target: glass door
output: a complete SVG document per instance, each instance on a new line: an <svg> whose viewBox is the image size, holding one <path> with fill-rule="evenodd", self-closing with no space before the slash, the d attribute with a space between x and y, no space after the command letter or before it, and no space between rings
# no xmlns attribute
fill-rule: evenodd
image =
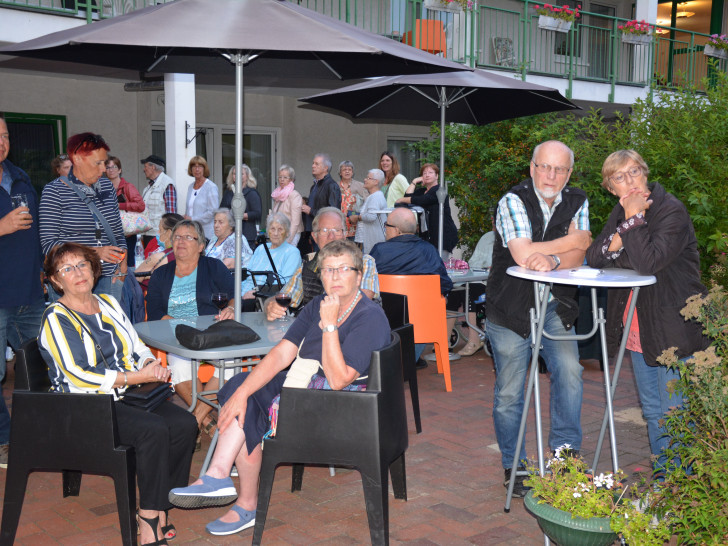
<svg viewBox="0 0 728 546"><path fill-rule="evenodd" d="M257 189L262 201L262 216L260 224L264 229L267 213L271 206L271 193L273 189L272 184L277 183L277 175L275 163L275 154L276 134L272 132L252 132L249 134L245 134L243 140L243 162L249 166L257 183ZM222 135L222 144L221 148L223 172L221 179L225 185L230 168L235 164L235 132L224 131Z"/></svg>

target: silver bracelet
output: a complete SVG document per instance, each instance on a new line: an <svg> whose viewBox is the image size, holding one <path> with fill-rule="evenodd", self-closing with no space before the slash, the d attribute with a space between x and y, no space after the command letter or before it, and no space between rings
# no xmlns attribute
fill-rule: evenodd
<svg viewBox="0 0 728 546"><path fill-rule="evenodd" d="M124 378L124 383L123 387L126 388L128 385L128 381L127 372L125 371L123 372Z"/></svg>

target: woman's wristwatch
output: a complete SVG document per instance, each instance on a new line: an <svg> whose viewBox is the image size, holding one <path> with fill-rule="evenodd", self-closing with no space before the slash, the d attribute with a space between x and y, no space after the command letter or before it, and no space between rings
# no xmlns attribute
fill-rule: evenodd
<svg viewBox="0 0 728 546"><path fill-rule="evenodd" d="M335 324L329 324L331 325L323 326L322 328L322 332L333 332L337 330L338 330L338 326Z"/></svg>

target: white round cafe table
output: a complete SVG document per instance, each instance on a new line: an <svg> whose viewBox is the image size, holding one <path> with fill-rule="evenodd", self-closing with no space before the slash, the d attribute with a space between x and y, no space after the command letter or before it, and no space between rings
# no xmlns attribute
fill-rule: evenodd
<svg viewBox="0 0 728 546"><path fill-rule="evenodd" d="M529 379L514 458L511 477L506 500L505 510L509 512L518 463L518 457L523 442L531 395L533 391L535 409L537 444L540 474L544 475L543 443L540 408L539 384L537 380L539 349L543 336L555 340L581 340L590 338L599 330L603 361L606 404L605 414L595 454L592 470L596 470L607 423L609 427L613 471L619 470L618 462L612 402L625 350L626 343L640 288L657 283L653 275L642 275L630 269L594 269L586 266L575 268L544 272L537 271L514 265L506 270L508 275L534 282L534 306L530 311L532 354ZM544 332L546 309L553 284L580 286L591 288L593 328L586 334L566 336L550 335ZM599 287L631 289L633 292L620 346L615 364L614 377L610 381L606 341L606 310L597 306L597 291Z"/></svg>

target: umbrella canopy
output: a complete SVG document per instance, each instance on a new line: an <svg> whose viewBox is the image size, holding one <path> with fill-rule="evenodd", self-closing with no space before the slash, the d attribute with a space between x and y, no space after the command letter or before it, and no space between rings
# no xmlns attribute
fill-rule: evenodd
<svg viewBox="0 0 728 546"><path fill-rule="evenodd" d="M293 78L336 80L407 73L469 70L463 66L282 0L179 0L154 6L88 25L54 33L24 42L0 48L0 53L56 61L65 61L138 71L142 77L168 73L191 73L202 76L235 73L236 95L236 165L242 165L243 105L243 72L261 85L282 86ZM236 320L240 317L240 270L242 219L246 205L241 192L240 169L236 169L236 193L233 199L236 239L235 309Z"/></svg>
<svg viewBox="0 0 728 546"><path fill-rule="evenodd" d="M422 74L381 77L316 95L299 99L305 102L335 109L358 119L441 121L440 172L440 188L438 192L441 218L447 191L446 182L444 178L444 154L445 138L444 125L446 121L479 125L535 114L579 108L565 98L555 89L521 81L514 78L480 70L468 72L454 72L435 74ZM443 235L443 222L439 222L439 241L438 250L442 255Z"/></svg>

